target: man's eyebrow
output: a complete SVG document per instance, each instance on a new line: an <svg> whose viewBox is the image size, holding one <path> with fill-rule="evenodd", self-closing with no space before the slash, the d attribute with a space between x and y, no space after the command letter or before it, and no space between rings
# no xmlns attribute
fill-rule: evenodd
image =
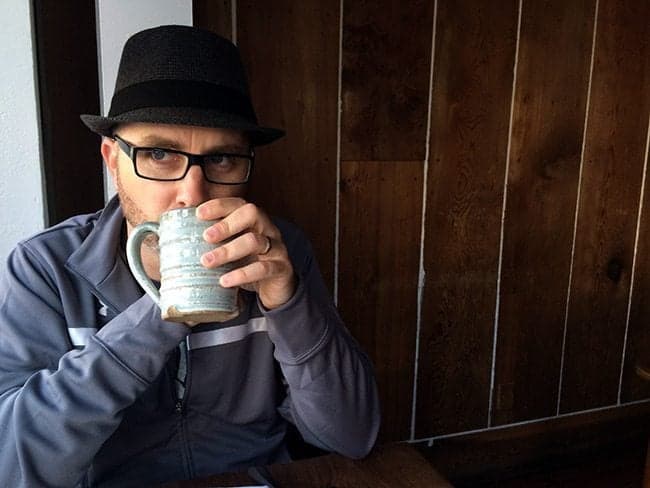
<svg viewBox="0 0 650 488"><path fill-rule="evenodd" d="M179 149L180 146L177 141L154 134L150 134L142 137L140 141L140 145L144 147L157 147L173 149Z"/></svg>
<svg viewBox="0 0 650 488"><path fill-rule="evenodd" d="M143 147L157 147L177 150L181 150L181 145L173 139L154 134L149 134L142 137L139 145ZM215 145L204 151L204 154L227 153L247 154L250 153L250 147L245 144L225 144L223 145Z"/></svg>

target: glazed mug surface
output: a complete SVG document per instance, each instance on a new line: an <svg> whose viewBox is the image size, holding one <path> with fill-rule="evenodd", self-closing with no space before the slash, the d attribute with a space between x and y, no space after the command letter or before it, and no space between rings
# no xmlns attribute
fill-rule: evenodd
<svg viewBox="0 0 650 488"><path fill-rule="evenodd" d="M184 323L222 322L239 315L238 298L238 288L225 288L219 285L220 276L236 267L232 262L213 269L206 268L199 261L203 254L218 247L223 243L211 244L204 240L203 232L217 221L201 220L197 218L195 206L171 210L161 215L159 222L145 222L137 226L128 238L126 249L128 264L135 278L149 296L157 303L161 310L161 317L165 320ZM141 255L141 245L150 234L157 234L160 257L160 290L147 275L142 264Z"/></svg>

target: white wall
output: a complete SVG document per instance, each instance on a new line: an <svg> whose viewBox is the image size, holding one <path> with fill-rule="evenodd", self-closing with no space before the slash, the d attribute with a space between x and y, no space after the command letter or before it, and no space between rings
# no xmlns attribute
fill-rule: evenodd
<svg viewBox="0 0 650 488"><path fill-rule="evenodd" d="M165 24L192 25L192 0L96 0L99 57L101 70L99 74L101 87L100 93L103 115L108 113L115 84L121 51L126 40L134 33L147 28ZM115 193L112 183L105 173L105 190L107 199Z"/></svg>
<svg viewBox="0 0 650 488"><path fill-rule="evenodd" d="M0 72L0 189L0 269L4 268L5 258L18 241L43 228L45 215L42 182L40 141L35 78L35 65L30 6L31 2L23 0L2 0L2 13L0 17L0 58L2 65Z"/></svg>

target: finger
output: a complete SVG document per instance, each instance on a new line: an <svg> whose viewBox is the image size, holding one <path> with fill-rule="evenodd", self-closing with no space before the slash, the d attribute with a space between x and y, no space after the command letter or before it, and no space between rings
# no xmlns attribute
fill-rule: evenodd
<svg viewBox="0 0 650 488"><path fill-rule="evenodd" d="M210 200L203 203L197 207L196 215L199 219L208 220L220 219L228 215L238 208L248 203L244 199L236 197L225 197Z"/></svg>
<svg viewBox="0 0 650 488"><path fill-rule="evenodd" d="M258 207L251 203L247 203L237 208L221 220L213 225L204 232L204 239L209 242L215 243L243 232L247 230L251 230L259 234L265 234L274 238L278 236L279 232L264 212Z"/></svg>
<svg viewBox="0 0 650 488"><path fill-rule="evenodd" d="M210 268L219 266L229 262L240 260L248 256L255 255L261 255L265 251L270 250L269 245L270 240L268 237L250 232L248 232L216 248L206 253L200 258L203 265Z"/></svg>
<svg viewBox="0 0 650 488"><path fill-rule="evenodd" d="M225 287L230 287L241 286L266 280L287 272L287 266L285 262L278 260L269 260L267 261L256 261L250 264L232 271L221 276L220 280L220 284Z"/></svg>

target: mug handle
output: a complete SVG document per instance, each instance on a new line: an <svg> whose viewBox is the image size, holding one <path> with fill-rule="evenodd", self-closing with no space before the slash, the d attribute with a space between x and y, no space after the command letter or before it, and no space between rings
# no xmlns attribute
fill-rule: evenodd
<svg viewBox="0 0 650 488"><path fill-rule="evenodd" d="M159 307L160 303L160 292L147 275L143 267L141 259L141 247L142 243L148 234L152 233L158 235L159 228L159 224L155 222L144 222L135 228L127 240L126 249L127 260L130 268L137 282L141 285L144 290L153 300Z"/></svg>

